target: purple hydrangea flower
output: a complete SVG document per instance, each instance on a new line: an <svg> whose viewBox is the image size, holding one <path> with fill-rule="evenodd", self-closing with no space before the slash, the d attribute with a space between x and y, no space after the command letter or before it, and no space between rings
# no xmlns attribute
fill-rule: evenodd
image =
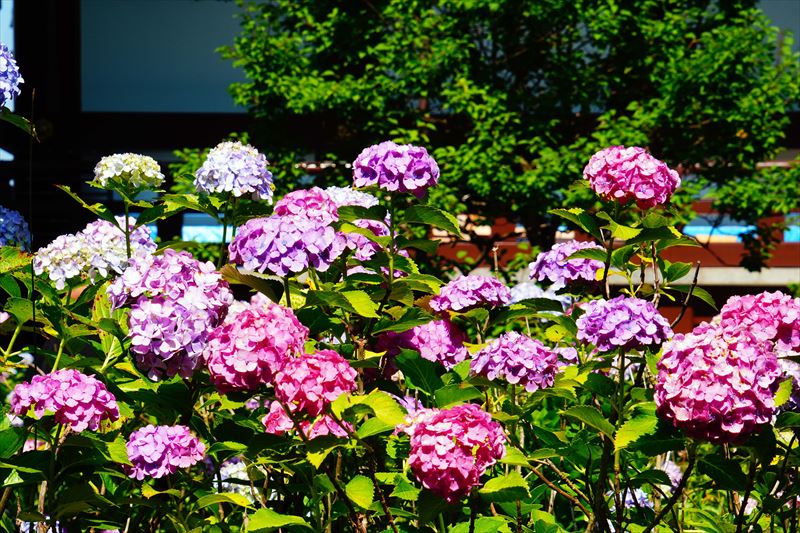
<svg viewBox="0 0 800 533"><path fill-rule="evenodd" d="M577 336L578 340L593 344L601 351L638 349L646 345L657 345L670 338L673 334L669 323L650 302L622 295L610 300L597 300L587 303L585 313L575 321L578 329Z"/></svg>
<svg viewBox="0 0 800 533"><path fill-rule="evenodd" d="M556 244L548 251L540 253L534 262L529 265L530 278L539 281L549 280L552 284L551 289L556 290L563 288L571 281L580 280L592 282L596 281L596 272L605 266L601 261L585 258L567 259L573 254L581 250L592 249L603 250L603 248L595 243L587 241L574 241L574 240Z"/></svg>
<svg viewBox="0 0 800 533"><path fill-rule="evenodd" d="M272 175L267 169L268 163L266 157L251 146L236 142L227 141L219 144L209 152L204 163L196 172L194 184L198 192L208 194L214 193L231 192L235 197L240 197L246 194L251 194L254 200L265 200L271 203L273 194Z"/></svg>
<svg viewBox="0 0 800 533"><path fill-rule="evenodd" d="M268 271L279 276L286 276L292 273L300 273L312 266L319 271L325 271L344 251L346 244L346 238L330 226L308 217L272 215L271 217L251 219L240 227L235 237L229 246L230 260L248 270L262 272Z"/></svg>
<svg viewBox="0 0 800 533"><path fill-rule="evenodd" d="M30 232L28 224L19 212L0 206L0 246L15 246L27 250L30 245Z"/></svg>
<svg viewBox="0 0 800 533"><path fill-rule="evenodd" d="M589 180L591 188L601 197L624 204L634 199L638 206L643 209L666 203L682 181L677 172L669 168L666 164L647 153L645 149L637 147L612 146L596 153L584 169L584 178Z"/></svg>
<svg viewBox="0 0 800 533"><path fill-rule="evenodd" d="M508 305L511 300L511 294L509 288L501 281L491 276L470 275L456 278L442 287L439 294L430 300L430 308L437 312L448 311L462 312L485 305L500 306Z"/></svg>
<svg viewBox="0 0 800 533"><path fill-rule="evenodd" d="M473 374L485 376L490 380L501 378L513 384L519 384L525 387L526 391L531 392L552 386L560 365L558 354L535 339L512 331L504 334L491 342L474 356L470 366Z"/></svg>
<svg viewBox="0 0 800 533"><path fill-rule="evenodd" d="M274 213L281 216L296 216L305 217L316 220L323 225L329 225L338 220L337 205L325 191L317 187L312 187L311 189L294 191L287 194L275 204Z"/></svg>
<svg viewBox="0 0 800 533"><path fill-rule="evenodd" d="M136 191L144 189L156 189L163 183L164 178L159 165L153 157L131 153L122 153L104 157L99 161L94 170L94 179L89 183L101 189L120 189L128 191Z"/></svg>
<svg viewBox="0 0 800 533"><path fill-rule="evenodd" d="M15 415L24 416L32 406L36 417L40 417L46 412L53 412L57 422L69 426L74 432L81 432L87 429L96 431L103 420L116 421L119 417L119 411L115 398L107 389L104 384L92 376L86 375L74 369L61 369L50 374L34 376L30 383L23 383L16 386L10 397L11 410Z"/></svg>
<svg viewBox="0 0 800 533"><path fill-rule="evenodd" d="M270 302L269 306L253 305L238 313L235 320L226 321L211 332L203 352L203 356L212 381L220 392L255 390L261 386L271 384L275 374L289 357L301 352L308 337L308 329L299 322L291 310Z"/></svg>
<svg viewBox="0 0 800 533"><path fill-rule="evenodd" d="M55 282L56 289L62 290L68 281L74 278L89 279L93 284L97 277L105 278L111 273L122 273L128 263L124 233L120 228L105 220L98 220L89 224L79 233L59 236L52 242L36 252L33 262L34 271L38 276L46 272L49 279ZM132 258L149 255L157 249L147 226L141 226L131 231L130 236ZM128 227L133 228L136 220L129 217ZM117 223L121 225L125 222L123 217L117 217Z"/></svg>
<svg viewBox="0 0 800 533"><path fill-rule="evenodd" d="M193 374L211 330L222 322L234 296L211 262L202 263L193 258L189 252L166 249L162 255L133 258L129 267L107 289L112 308L119 308L128 301L132 302L128 320L131 349L139 366L152 379L159 379L165 375L171 377L177 374L187 378Z"/></svg>
<svg viewBox="0 0 800 533"><path fill-rule="evenodd" d="M24 81L20 74L15 60L12 54L6 45L0 43L0 107L4 106L6 102L10 100L21 93L18 85Z"/></svg>
<svg viewBox="0 0 800 533"><path fill-rule="evenodd" d="M326 406L343 393L355 390L357 373L346 360L333 350L321 350L311 354L305 354L295 358L289 358L275 376L274 383L276 398L294 411L302 411L312 417L320 415Z"/></svg>
<svg viewBox="0 0 800 533"><path fill-rule="evenodd" d="M658 363L658 372L654 397L658 414L685 432L688 436L717 443L732 443L741 442L760 425L770 423L774 410L774 397L781 374L776 357L768 345L746 331L732 332L721 327L704 323L685 335L680 334L665 344L663 356Z"/></svg>
<svg viewBox="0 0 800 533"><path fill-rule="evenodd" d="M379 204L379 199L371 194L357 190L351 187L339 187L331 186L324 190L337 207L348 206L360 206L365 208L369 208Z"/></svg>
<svg viewBox="0 0 800 533"><path fill-rule="evenodd" d="M480 477L494 464L504 456L506 438L501 426L475 404L465 404L436 412L414 425L410 442L409 467L423 486L452 503L459 500L480 484Z"/></svg>
<svg viewBox="0 0 800 533"><path fill-rule="evenodd" d="M402 333L388 332L379 338L376 349L387 351L387 356L394 356L402 349L408 349L417 350L424 359L442 364L445 368L450 369L467 358L470 354L464 344L467 339L466 335L456 326L446 319L441 319L422 324Z"/></svg>
<svg viewBox="0 0 800 533"><path fill-rule="evenodd" d="M129 477L142 480L146 477L159 478L172 474L180 468L187 468L204 459L205 445L192 435L188 427L182 425L168 426L160 426L148 425L135 431L130 435L126 446L128 455L132 465L122 465Z"/></svg>
<svg viewBox="0 0 800 533"><path fill-rule="evenodd" d="M382 143L365 148L358 156L353 164L354 176L354 186L358 188L364 187L377 186L387 191L410 192L419 198L423 197L428 187L436 185L439 177L439 169L434 159L430 156L425 148L408 145L399 145L391 141L387 141Z"/></svg>

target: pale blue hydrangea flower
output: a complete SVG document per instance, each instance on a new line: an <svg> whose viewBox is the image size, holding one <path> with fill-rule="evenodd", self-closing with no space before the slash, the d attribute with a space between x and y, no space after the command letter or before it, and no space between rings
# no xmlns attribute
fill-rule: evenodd
<svg viewBox="0 0 800 533"><path fill-rule="evenodd" d="M271 204L273 193L273 174L267 170L268 162L265 156L249 145L245 145L237 141L227 141L219 144L211 150L202 166L196 171L194 184L198 192L208 194L214 193L231 192L234 196L239 197L250 194L254 200L265 200Z"/></svg>
<svg viewBox="0 0 800 533"><path fill-rule="evenodd" d="M19 84L24 81L19 72L15 59L6 45L0 43L0 107L4 106L7 101L20 94Z"/></svg>

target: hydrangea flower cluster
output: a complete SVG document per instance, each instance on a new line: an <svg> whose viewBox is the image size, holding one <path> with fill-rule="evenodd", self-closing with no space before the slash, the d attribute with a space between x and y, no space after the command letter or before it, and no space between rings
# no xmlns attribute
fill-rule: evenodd
<svg viewBox="0 0 800 533"><path fill-rule="evenodd" d="M285 276L295 273L299 273L312 266L319 271L325 271L341 255L347 244L344 235L334 230L334 228L317 220L303 216L287 216L273 215L266 218L251 219L239 228L236 236L229 246L230 260L252 271L263 272L267 271L278 276Z"/></svg>
<svg viewBox="0 0 800 533"><path fill-rule="evenodd" d="M333 350L320 350L312 354L305 354L295 358L288 359L275 376L274 383L276 398L294 411L302 411L313 418L320 415L326 406L343 393L355 390L357 373L346 360Z"/></svg>
<svg viewBox="0 0 800 533"><path fill-rule="evenodd" d="M233 298L228 286L211 262L201 263L184 251L178 252L167 248L162 255L133 258L130 265L108 288L109 299L114 310L131 300L131 310L128 320L131 349L139 366L153 379L179 374L187 379L193 373L210 331L222 321Z"/></svg>
<svg viewBox="0 0 800 533"><path fill-rule="evenodd" d="M567 259L573 254L581 250L591 249L604 250L601 246L589 241L577 241L573 240L555 244L550 250L540 253L534 262L529 265L530 278L539 281L549 280L552 284L551 289L558 290L566 286L569 281L584 280L590 282L595 282L597 271L603 268L604 264L600 261L586 258Z"/></svg>
<svg viewBox="0 0 800 533"><path fill-rule="evenodd" d="M422 324L402 333L388 332L380 337L375 348L379 350L386 350L388 356L396 355L402 349L408 349L417 350L424 359L442 364L445 368L450 369L467 358L470 354L464 344L467 338L463 331L447 319L441 319Z"/></svg>
<svg viewBox="0 0 800 533"><path fill-rule="evenodd" d="M410 442L409 466L423 486L452 503L460 499L480 484L480 478L490 466L503 457L505 453L505 435L500 425L492 419L490 415L473 404L463 404L436 413L415 424Z"/></svg>
<svg viewBox="0 0 800 533"><path fill-rule="evenodd" d="M97 430L102 420L116 421L119 417L119 412L115 397L109 392L104 384L92 376L86 375L74 369L61 369L50 374L34 376L30 383L21 383L14 388L10 398L11 412L24 417L32 406L36 417L40 417L46 412L53 412L57 422L69 426L74 432L81 432L87 429Z"/></svg>
<svg viewBox="0 0 800 533"><path fill-rule="evenodd" d="M4 106L6 102L20 94L19 84L24 82L23 78L21 77L15 60L12 54L6 45L0 43L0 107Z"/></svg>
<svg viewBox="0 0 800 533"><path fill-rule="evenodd" d="M543 298L557 301L562 304L562 308L566 308L569 304L571 300L569 296L555 294L552 289L544 290L537 284L533 282L521 282L510 288L511 299L510 305L516 304L529 299L536 299Z"/></svg>
<svg viewBox="0 0 800 533"><path fill-rule="evenodd" d="M585 313L576 320L578 339L595 345L601 351L609 351L619 349L637 349L647 345L657 345L670 338L673 333L669 323L650 302L622 295L610 300L597 300L587 303Z"/></svg>
<svg viewBox="0 0 800 533"><path fill-rule="evenodd" d="M310 189L304 189L298 190L288 193L280 200L275 204L274 213L281 216L298 216L310 218L316 220L321 224L328 225L338 220L337 205L325 191L317 187L313 187Z"/></svg>
<svg viewBox="0 0 800 533"><path fill-rule="evenodd" d="M242 495L249 500L251 504L255 503L255 499L249 484L250 479L245 462L240 457L232 457L221 464L219 470L219 474L221 481L221 486L222 492L230 492Z"/></svg>
<svg viewBox="0 0 800 533"><path fill-rule="evenodd" d="M182 425L168 426L160 426L148 425L135 431L130 435L126 446L128 455L132 465L122 465L129 477L142 480L146 477L159 478L174 473L179 468L187 468L204 459L205 445L192 435L188 427Z"/></svg>
<svg viewBox="0 0 800 533"><path fill-rule="evenodd" d="M348 422L344 421L339 422L328 415L323 414L313 421L304 420L299 423L300 429L306 437L310 440L323 436L329 435L341 438L347 438L354 430L353 426ZM270 410L262 419L262 424L264 425L266 433L280 436L294 431L294 423L281 404L277 401L273 401L270 406Z"/></svg>
<svg viewBox="0 0 800 533"><path fill-rule="evenodd" d="M504 334L491 342L474 356L470 365L472 373L484 376L493 381L499 377L513 384L519 384L525 387L526 391L531 392L552 386L559 367L559 359L558 354L537 340L513 331Z"/></svg>
<svg viewBox="0 0 800 533"><path fill-rule="evenodd" d="M209 152L204 163L196 172L194 184L198 192L208 194L215 193L230 192L236 197L240 197L246 194L251 194L254 200L265 200L271 203L273 194L273 175L267 170L268 162L265 156L249 145L245 145L240 142L225 141L219 144Z"/></svg>
<svg viewBox="0 0 800 533"><path fill-rule="evenodd" d="M430 156L425 148L411 145L399 145L391 141L388 141L365 148L357 157L353 164L354 176L354 186L358 188L376 186L387 191L410 192L419 198L424 195L428 187L436 185L439 177L439 168L434 159Z"/></svg>
<svg viewBox="0 0 800 533"><path fill-rule="evenodd" d="M438 295L431 298L429 306L436 312L450 311L461 312L485 305L501 306L508 305L511 300L511 294L509 288L501 281L491 276L484 276L471 274L456 278L442 287Z"/></svg>
<svg viewBox="0 0 800 533"><path fill-rule="evenodd" d="M212 381L220 392L255 390L263 385L271 384L275 374L289 357L302 351L309 330L299 322L291 310L271 302L268 306L251 305L237 315L235 320L227 321L213 330L202 353Z"/></svg>
<svg viewBox="0 0 800 533"><path fill-rule="evenodd" d="M664 346L664 353L658 364L658 373L654 397L658 414L680 428L689 436L717 443L729 443L740 442L761 424L769 423L774 411L774 397L781 374L775 354L770 351L769 346L746 331L733 332L705 322L686 335L679 334Z"/></svg>
<svg viewBox="0 0 800 533"><path fill-rule="evenodd" d="M49 279L55 282L56 289L62 290L68 281L76 277L87 278L93 283L98 276L105 277L111 272L122 273L128 263L124 233L120 228L105 220L98 220L89 224L79 233L62 235L46 246L37 251L33 260L34 271L38 276L46 272ZM147 256L156 250L156 245L147 226L141 226L130 232L131 253L133 257ZM136 219L128 218L129 229L134 227ZM121 226L124 222L124 217L117 217L117 223Z"/></svg>
<svg viewBox="0 0 800 533"><path fill-rule="evenodd" d="M30 245L30 230L28 224L19 212L17 211L0 206L0 246L16 246L27 250Z"/></svg>
<svg viewBox="0 0 800 533"><path fill-rule="evenodd" d="M638 206L643 209L666 203L682 181L677 172L669 168L666 164L647 153L645 149L638 147L611 146L594 154L584 170L584 178L589 180L591 188L601 197L624 204L634 199Z"/></svg>
<svg viewBox="0 0 800 533"><path fill-rule="evenodd" d="M369 208L379 204L379 199L373 195L362 191L357 190L351 187L340 187L332 186L325 189L324 191L331 199L337 207L348 206L360 206L365 208Z"/></svg>
<svg viewBox="0 0 800 533"><path fill-rule="evenodd" d="M779 355L800 350L800 298L794 298L779 291L765 292L755 295L732 296L720 310L720 324L723 328L735 331L743 329L751 332L758 340L771 342Z"/></svg>
<svg viewBox="0 0 800 533"><path fill-rule="evenodd" d="M129 153L122 153L103 157L94 168L94 178L90 183L98 188L107 189L114 189L119 188L125 191L148 189L156 189L164 182L164 176L161 171L159 164L151 157L139 154Z"/></svg>

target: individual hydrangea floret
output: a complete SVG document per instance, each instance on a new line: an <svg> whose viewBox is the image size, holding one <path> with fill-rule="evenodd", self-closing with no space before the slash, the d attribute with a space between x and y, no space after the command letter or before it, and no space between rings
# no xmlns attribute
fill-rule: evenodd
<svg viewBox="0 0 800 533"><path fill-rule="evenodd" d="M442 364L448 370L469 357L469 353L464 343L468 340L463 331L447 319L441 319L422 324L402 333L389 332L381 336L376 344L376 349L387 352L387 356L394 356L402 349L408 349L417 350L424 359Z"/></svg>
<svg viewBox="0 0 800 533"><path fill-rule="evenodd" d="M671 422L691 437L718 443L737 443L742 441L760 425L770 423L774 410L774 397L781 374L776 357L768 345L746 331L732 332L716 325L703 323L688 334L680 334L664 345L664 353L659 362L654 398L659 416Z"/></svg>
<svg viewBox="0 0 800 533"><path fill-rule="evenodd" d="M423 197L428 187L436 185L439 177L439 169L434 159L430 156L425 148L411 145L399 145L391 141L388 141L365 148L358 156L353 164L354 178L354 186L358 188L376 186L387 191L410 192L419 198Z"/></svg>
<svg viewBox="0 0 800 533"><path fill-rule="evenodd" d="M98 277L105 278L111 273L122 273L128 263L124 232L119 227L105 220L98 220L89 224L79 233L62 235L46 246L37 251L33 260L34 271L38 276L46 272L49 279L54 282L57 289L62 290L69 281L75 278L87 279L93 283ZM156 245L151 236L150 229L144 225L134 229L135 219L129 217L130 240L132 257L146 256L155 251ZM125 217L117 217L117 223L122 225Z"/></svg>
<svg viewBox="0 0 800 533"><path fill-rule="evenodd" d="M271 203L273 194L273 175L267 170L268 162L265 156L249 145L245 145L240 142L227 141L219 144L209 152L204 163L196 172L194 184L198 192L208 194L229 192L238 197L250 194L254 200L265 200Z"/></svg>
<svg viewBox="0 0 800 533"><path fill-rule="evenodd" d="M131 309L128 320L131 349L139 366L153 380L178 375L187 378L193 374L211 330L223 321L233 298L231 291L211 262L200 263L186 251L178 252L167 248L161 256L146 256L133 259L130 266L108 288L109 299L114 309L131 302Z"/></svg>
<svg viewBox="0 0 800 533"><path fill-rule="evenodd" d="M750 331L757 339L770 342L774 347L778 355L787 354L800 351L800 298L790 296L778 291L773 292L764 292L754 295L732 296L720 310L720 326L733 331L744 330Z"/></svg>
<svg viewBox="0 0 800 533"><path fill-rule="evenodd" d="M604 264L600 261L593 259L585 258L567 259L573 254L579 251L588 249L603 250L601 246L589 241L577 241L573 240L555 244L550 250L540 253L534 262L529 265L530 278L539 281L547 280L552 283L551 290L558 290L566 286L569 282L579 280L595 282L597 271L603 268Z"/></svg>
<svg viewBox="0 0 800 533"><path fill-rule="evenodd" d="M129 477L142 480L146 477L157 478L172 474L180 468L187 468L204 459L205 445L192 435L188 427L182 425L168 426L148 425L135 431L130 435L126 446L129 459L132 465L122 465Z"/></svg>
<svg viewBox="0 0 800 533"><path fill-rule="evenodd" d="M462 312L485 305L500 306L508 305L511 300L510 289L501 281L491 276L484 276L471 274L456 278L442 287L438 295L433 297L430 301L430 308L437 312L449 311Z"/></svg>
<svg viewBox="0 0 800 533"><path fill-rule="evenodd" d="M31 231L28 224L19 212L12 209L7 209L0 204L0 246L18 246L24 250L27 250L31 243Z"/></svg>
<svg viewBox="0 0 800 533"><path fill-rule="evenodd" d="M264 273L266 271L279 276L285 276L302 272L312 267L319 271L325 271L339 257L346 247L346 238L332 227L317 220L302 216L287 216L273 215L266 218L251 219L239 228L236 236L229 246L230 260L248 270Z"/></svg>
<svg viewBox="0 0 800 533"><path fill-rule="evenodd" d="M326 406L343 393L355 390L357 373L346 360L333 350L320 350L312 354L306 354L287 360L282 368L276 375L274 380L275 392L277 399L294 411L301 411L312 417L320 415Z"/></svg>
<svg viewBox="0 0 800 533"><path fill-rule="evenodd" d="M338 220L337 208L336 204L325 191L317 187L313 187L309 189L298 190L288 193L280 200L275 204L274 213L283 216L298 216L305 217L317 220L320 224L329 225Z"/></svg>
<svg viewBox="0 0 800 533"><path fill-rule="evenodd" d="M368 193L357 190L351 187L341 187L331 186L324 190L337 207L348 206L358 206L368 208L378 205L380 202L378 198Z"/></svg>
<svg viewBox="0 0 800 533"><path fill-rule="evenodd" d="M485 376L490 380L501 378L513 384L518 384L525 387L526 391L531 392L552 386L559 367L559 358L557 353L537 340L513 331L502 335L480 350L473 358L470 366L473 374Z"/></svg>
<svg viewBox="0 0 800 533"><path fill-rule="evenodd" d="M480 484L480 478L488 468L504 457L506 440L502 427L476 405L464 404L436 412L415 424L410 442L409 467L423 486L452 503L469 494L472 489Z"/></svg>
<svg viewBox="0 0 800 533"><path fill-rule="evenodd" d="M593 344L601 351L638 349L646 345L658 345L672 337L673 333L669 323L649 301L622 295L610 300L597 300L589 302L585 308L585 313L575 321L578 329L577 336L578 340Z"/></svg>
<svg viewBox="0 0 800 533"><path fill-rule="evenodd" d="M645 149L637 147L612 146L595 153L584 170L584 178L589 180L591 188L601 197L624 204L633 199L640 208L645 209L666 203L682 181L677 172L669 168L666 164L647 153Z"/></svg>
<svg viewBox="0 0 800 533"><path fill-rule="evenodd" d="M22 383L16 386L11 395L10 401L12 413L24 417L32 407L37 418L48 412L54 413L57 422L69 426L74 432L81 432L87 429L97 431L102 420L116 421L119 417L119 410L114 396L109 392L104 384L95 378L73 369L61 369L50 374L34 376L30 383Z"/></svg>
<svg viewBox="0 0 800 533"><path fill-rule="evenodd" d="M145 189L156 189L164 182L164 176L157 161L151 157L139 154L129 153L122 153L103 157L94 168L94 178L90 183L98 188L107 189L115 189L119 188L125 191L137 191Z"/></svg>
<svg viewBox="0 0 800 533"><path fill-rule="evenodd" d="M308 329L299 322L291 310L271 302L269 306L251 305L237 314L235 320L226 321L211 332L202 354L212 382L220 392L257 390L261 386L271 384L274 376L288 358L302 351L304 344L308 337Z"/></svg>
<svg viewBox="0 0 800 533"><path fill-rule="evenodd" d="M0 107L4 106L9 101L20 94L19 84L25 82L21 76L15 60L12 54L6 45L0 43Z"/></svg>

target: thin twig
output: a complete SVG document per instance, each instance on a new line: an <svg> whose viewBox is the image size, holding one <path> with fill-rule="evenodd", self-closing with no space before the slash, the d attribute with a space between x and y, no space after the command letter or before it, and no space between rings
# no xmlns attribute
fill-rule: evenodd
<svg viewBox="0 0 800 533"><path fill-rule="evenodd" d="M698 260L695 267L695 272L692 283L690 287L682 304L681 310L677 318L673 322L671 325L672 329L678 324L683 317L687 309L689 301L697 285L700 267L700 261Z"/></svg>
<svg viewBox="0 0 800 533"><path fill-rule="evenodd" d="M666 505L659 510L652 522L642 533L650 533L654 528L672 508L676 504L683 492L683 491L692 472L696 461L696 448L694 444L691 444L689 450L689 459L687 467L683 474L679 483Z"/></svg>
<svg viewBox="0 0 800 533"><path fill-rule="evenodd" d="M754 486L758 461L756 457L753 457L750 466L746 488L741 502L739 512L736 521L736 527L737 525L736 533L741 533L743 529L745 518L745 513L750 494Z"/></svg>
<svg viewBox="0 0 800 533"><path fill-rule="evenodd" d="M536 468L531 468L532 472L540 479L550 488L554 490L566 498L575 505L581 509L587 516L591 516L591 513L589 511L575 496L568 493L553 483L546 477Z"/></svg>

